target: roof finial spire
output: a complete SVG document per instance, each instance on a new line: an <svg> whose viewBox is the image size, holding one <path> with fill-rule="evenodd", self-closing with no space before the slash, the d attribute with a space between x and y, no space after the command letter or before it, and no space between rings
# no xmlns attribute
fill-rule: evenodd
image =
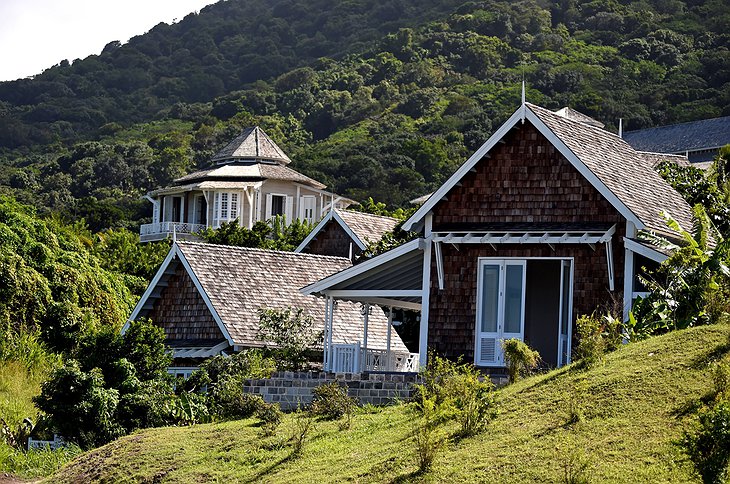
<svg viewBox="0 0 730 484"><path fill-rule="evenodd" d="M622 138L623 132L623 127L622 118L619 118L618 134L619 138Z"/></svg>

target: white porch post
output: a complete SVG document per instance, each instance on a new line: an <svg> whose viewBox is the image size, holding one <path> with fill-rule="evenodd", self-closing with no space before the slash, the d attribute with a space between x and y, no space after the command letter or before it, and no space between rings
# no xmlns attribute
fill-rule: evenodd
<svg viewBox="0 0 730 484"><path fill-rule="evenodd" d="M325 299L324 327L323 336L323 370L328 372L329 368L328 364L329 358L328 338L329 328L329 320L330 298L327 296Z"/></svg>
<svg viewBox="0 0 730 484"><path fill-rule="evenodd" d="M250 185L246 190L246 199L248 203L248 215L247 228L251 229L254 223L253 219L254 213L254 188Z"/></svg>
<svg viewBox="0 0 730 484"><path fill-rule="evenodd" d="M432 242L431 235L432 223L432 215L430 212L426 217L424 234L426 243L424 249L424 255L422 283L422 296L421 317L419 329L419 366L422 368L427 365L428 349L428 331L429 309L430 285L431 262Z"/></svg>
<svg viewBox="0 0 730 484"><path fill-rule="evenodd" d="M331 371L334 365L333 360L334 353L332 349L333 347L333 330L334 312L337 307L337 302L331 297L329 297L330 302L329 319L328 343L328 347L330 351L330 357L329 362Z"/></svg>
<svg viewBox="0 0 730 484"><path fill-rule="evenodd" d="M634 264L634 252L625 247L624 252L625 259L624 264L623 307L623 321L628 321L633 299ZM636 236L636 230L635 226L632 222L626 221L626 238L632 238Z"/></svg>
<svg viewBox="0 0 730 484"><path fill-rule="evenodd" d="M393 371L391 359L391 337L393 318L393 308L389 307L387 332L386 347L387 362L386 367L388 371Z"/></svg>
<svg viewBox="0 0 730 484"><path fill-rule="evenodd" d="M370 306L368 303L364 303L362 309L364 330L363 341L362 356L361 371L367 371L367 352L368 326Z"/></svg>

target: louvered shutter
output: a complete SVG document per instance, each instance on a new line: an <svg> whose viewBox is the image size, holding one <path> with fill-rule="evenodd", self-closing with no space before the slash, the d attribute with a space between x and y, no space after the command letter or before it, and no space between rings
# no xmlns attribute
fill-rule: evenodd
<svg viewBox="0 0 730 484"><path fill-rule="evenodd" d="M285 222L288 224L292 222L293 218L293 196L286 196L285 215Z"/></svg>
<svg viewBox="0 0 730 484"><path fill-rule="evenodd" d="M272 214L272 195L270 194L266 194L265 215L265 220L269 220L271 218Z"/></svg>

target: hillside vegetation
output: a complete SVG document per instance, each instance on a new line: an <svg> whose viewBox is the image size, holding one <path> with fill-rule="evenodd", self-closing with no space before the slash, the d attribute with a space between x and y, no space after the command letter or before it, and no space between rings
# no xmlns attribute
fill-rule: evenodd
<svg viewBox="0 0 730 484"><path fill-rule="evenodd" d="M691 424L703 398L712 390L710 364L727 356L730 349L727 325L713 325L678 331L623 347L607 356L604 364L585 371L569 367L523 380L498 392L500 415L482 434L451 443L440 451L432 471L418 475L412 433L415 414L408 406L397 406L357 415L350 430L338 430L336 423L318 422L300 457L293 457L289 439L295 427L295 416L288 416L274 436L262 438L252 419L184 428L165 428L142 431L82 455L50 478L48 482L75 482L95 480L110 482L200 482L223 481L249 482L418 481L445 482L562 482L566 475L588 477L593 482L695 482L691 469L674 443ZM569 424L571 410L579 410L585 417L576 423ZM439 430L445 435L457 430L447 425Z"/></svg>
<svg viewBox="0 0 730 484"><path fill-rule="evenodd" d="M213 5L173 26L161 25L124 45L110 44L101 55L52 68L34 79L0 83L0 184L25 203L85 218L93 230L137 224L151 215L149 203L139 198L144 192L200 167L243 126L259 124L292 156L294 168L328 184L334 191L361 201L369 196L395 206L407 205L409 199L434 190L519 105L519 81L526 78L528 100L555 109L567 104L616 128L619 117L629 129L730 114L730 37L725 30L730 18L730 3L719 1L520 0L513 2L492 0L464 3L445 0L424 2L360 0L336 4L298 0L255 2L231 0Z"/></svg>

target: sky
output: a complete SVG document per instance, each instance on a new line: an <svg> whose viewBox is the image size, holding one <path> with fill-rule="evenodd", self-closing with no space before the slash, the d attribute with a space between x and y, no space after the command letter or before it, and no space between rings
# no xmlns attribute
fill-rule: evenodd
<svg viewBox="0 0 730 484"><path fill-rule="evenodd" d="M118 40L124 43L134 36L145 33L160 22L171 23L175 20L179 21L188 14L216 1L212 0L0 0L0 81L17 79L35 75L65 59L72 61L93 54L99 54L107 43Z"/></svg>

